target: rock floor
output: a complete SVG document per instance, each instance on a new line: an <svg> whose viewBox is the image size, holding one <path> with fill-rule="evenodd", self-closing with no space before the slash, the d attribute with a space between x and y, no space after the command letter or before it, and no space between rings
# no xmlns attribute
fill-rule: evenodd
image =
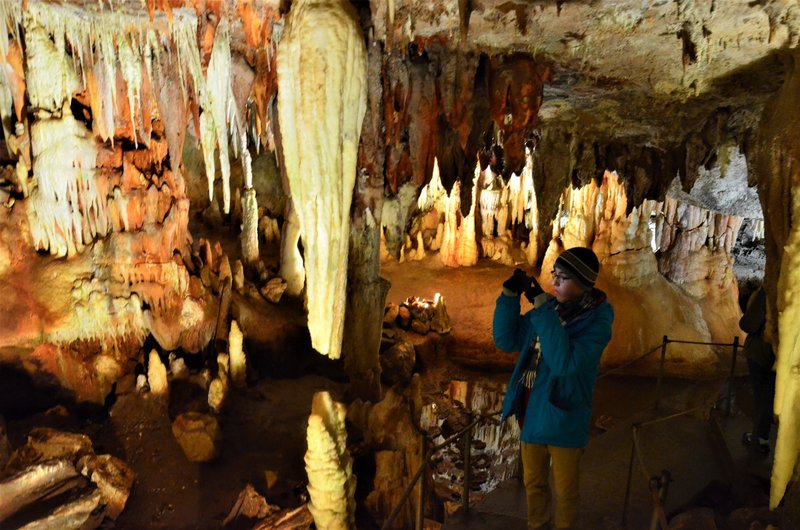
<svg viewBox="0 0 800 530"><path fill-rule="evenodd" d="M171 431L171 419L179 412L201 408L204 397L178 385L171 388L172 402L167 406L136 392L130 382L118 386L116 400L106 413L14 414L1 410L8 420L9 438L15 447L22 444L29 428L45 424L70 430L75 429L90 435L97 452L113 453L134 468L137 477L126 508L116 523L116 529L158 528L219 528L244 486L249 483L280 507L290 507L303 502L305 431L313 392L329 390L337 400L342 398L346 385L321 375L307 375L291 379L262 378L243 391L233 393L229 407L219 418L224 439L220 459L207 465L187 462ZM431 259L420 263L386 265L382 273L393 282L388 301L398 303L413 295L431 299L437 291L444 295L454 328L447 338L448 359L442 359L428 386L435 387L452 378L505 380L515 357L496 350L491 341L491 313L502 282L512 269L484 259L475 268L444 269ZM754 458L737 442L749 422L738 406L735 415L720 422L732 458L726 459L703 415L686 416L641 430L649 471L656 473L669 468L673 478L667 502L667 512L692 502L692 498L712 480L764 480L769 478L769 458ZM582 485L584 494L582 518L585 528L619 528L631 449L631 424L655 418L649 410L656 392L653 378L610 377L598 381L595 404L595 420L604 415L604 430L598 428L584 455ZM520 483L512 479L475 505L469 518L451 517L443 528L474 528L511 530L524 527L525 503ZM721 387L719 381L669 381L665 381L661 413L681 410L717 399ZM651 509L644 477L638 470L633 476L627 527L640 529L649 523ZM746 384L738 382L736 398L746 410ZM14 399L3 399L3 407L14 407ZM730 461L736 463L732 476L729 472ZM277 478L268 484L267 471ZM370 530L369 526L360 525L358 530Z"/></svg>

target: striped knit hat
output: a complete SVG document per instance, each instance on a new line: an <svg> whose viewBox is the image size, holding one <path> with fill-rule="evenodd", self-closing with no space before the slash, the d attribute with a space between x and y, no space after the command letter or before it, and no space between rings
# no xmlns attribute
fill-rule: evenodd
<svg viewBox="0 0 800 530"><path fill-rule="evenodd" d="M591 249L583 247L573 247L561 253L555 263L555 267L558 267L573 274L576 280L583 285L590 288L594 286L599 270L599 262L597 257Z"/></svg>

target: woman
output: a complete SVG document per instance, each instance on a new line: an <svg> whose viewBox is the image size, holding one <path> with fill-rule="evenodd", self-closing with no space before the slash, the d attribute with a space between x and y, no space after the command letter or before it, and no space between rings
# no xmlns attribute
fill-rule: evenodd
<svg viewBox="0 0 800 530"><path fill-rule="evenodd" d="M550 526L550 497L555 496L554 528L559 529L574 528L578 518L579 490L579 461L589 437L593 392L601 355L610 339L614 313L603 292L594 288L599 270L598 258L590 248L576 247L564 251L556 260L553 273L555 296L546 295L536 281L519 269L503 285L503 293L497 300L493 321L494 343L503 350L521 352L508 385L503 407L502 421L514 414L520 425L521 451L528 505L528 530L536 530ZM532 311L520 315L520 295L523 291L536 307ZM551 495L548 478L552 466L554 490Z"/></svg>

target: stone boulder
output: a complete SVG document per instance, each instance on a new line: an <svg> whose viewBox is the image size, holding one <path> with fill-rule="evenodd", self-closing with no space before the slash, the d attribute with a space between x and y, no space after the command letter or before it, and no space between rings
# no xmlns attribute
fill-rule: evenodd
<svg viewBox="0 0 800 530"><path fill-rule="evenodd" d="M221 442L221 432L217 419L210 415L193 412L178 415L172 425L172 432L188 460L195 462L207 462L216 458L220 452Z"/></svg>

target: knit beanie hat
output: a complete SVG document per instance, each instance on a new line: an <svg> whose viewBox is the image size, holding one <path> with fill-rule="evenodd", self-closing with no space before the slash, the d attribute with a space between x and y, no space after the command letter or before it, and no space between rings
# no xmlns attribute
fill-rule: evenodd
<svg viewBox="0 0 800 530"><path fill-rule="evenodd" d="M555 266L572 273L577 281L586 287L593 287L597 278L599 270L599 262L597 257L591 249L583 247L573 247L561 253L555 262Z"/></svg>

